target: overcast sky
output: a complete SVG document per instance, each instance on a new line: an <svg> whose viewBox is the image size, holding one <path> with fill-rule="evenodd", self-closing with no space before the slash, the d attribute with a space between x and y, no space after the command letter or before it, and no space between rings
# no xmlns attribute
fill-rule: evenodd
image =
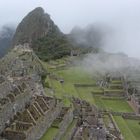
<svg viewBox="0 0 140 140"><path fill-rule="evenodd" d="M110 46L117 45L117 49L113 49L112 51L116 50L117 51L123 51L127 49L127 53L131 56L137 55L137 57L140 53L139 51L140 45L140 0L0 0L0 26L11 23L18 24L27 13L36 7L43 7L47 13L49 13L54 21L59 27L63 32L68 33L73 27L77 25L83 27L84 27L89 24L95 23L99 23L106 24L113 27L116 32L116 33L113 38L108 37L108 43L104 46L108 49L110 49ZM130 40L131 37L131 42Z"/></svg>
<svg viewBox="0 0 140 140"><path fill-rule="evenodd" d="M72 27L76 25L85 26L92 23L97 22L103 22L101 21L107 22L115 20L115 18L118 18L118 16L122 16L120 18L121 21L125 16L139 16L140 18L140 0L0 0L0 16L1 20L0 25L2 25L8 23L19 23L24 16L30 11L36 7L40 6L44 8L46 12L48 12L57 25L65 32L68 32Z"/></svg>

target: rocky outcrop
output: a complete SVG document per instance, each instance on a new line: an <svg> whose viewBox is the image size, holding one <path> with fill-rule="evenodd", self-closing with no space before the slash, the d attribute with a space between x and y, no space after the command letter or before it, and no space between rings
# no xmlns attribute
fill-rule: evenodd
<svg viewBox="0 0 140 140"><path fill-rule="evenodd" d="M38 56L39 56L40 59L44 60L57 59L70 54L71 46L65 36L54 23L51 19L49 15L46 13L45 13L43 9L39 7L30 12L21 22L18 26L12 42L13 46L20 44L29 43L30 45Z"/></svg>
<svg viewBox="0 0 140 140"><path fill-rule="evenodd" d="M16 45L25 43L29 42L27 43L32 43L33 41L43 37L47 35L49 35L49 33L53 32L57 33L61 33L60 32L58 28L51 19L49 15L47 13L46 14L42 8L39 7L35 9L28 14L21 22L18 26L15 34L13 40L13 45Z"/></svg>

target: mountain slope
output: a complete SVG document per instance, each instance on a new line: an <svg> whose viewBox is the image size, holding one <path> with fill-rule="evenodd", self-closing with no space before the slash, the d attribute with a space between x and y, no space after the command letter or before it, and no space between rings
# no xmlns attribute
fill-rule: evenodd
<svg viewBox="0 0 140 140"><path fill-rule="evenodd" d="M39 57L44 60L48 60L62 57L65 55L69 55L70 53L70 45L65 36L54 23L51 19L49 15L47 13L46 14L42 8L38 7L29 13L21 22L18 26L12 42L13 42L13 46L20 44L29 43L30 45Z"/></svg>

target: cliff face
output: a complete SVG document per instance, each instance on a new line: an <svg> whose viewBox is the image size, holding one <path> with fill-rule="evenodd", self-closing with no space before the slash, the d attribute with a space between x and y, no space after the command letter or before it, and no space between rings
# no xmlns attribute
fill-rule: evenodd
<svg viewBox="0 0 140 140"><path fill-rule="evenodd" d="M58 28L50 18L50 16L49 15L45 13L43 9L39 7L40 8L37 8L30 12L21 22L18 26L15 34L13 40L13 45L23 44L29 42L27 43L32 43L33 41L43 37L51 33L51 32L60 33L60 32Z"/></svg>
<svg viewBox="0 0 140 140"><path fill-rule="evenodd" d="M65 55L69 55L70 53L70 44L67 40L65 36L54 23L51 19L49 15L46 13L45 13L43 9L39 7L30 12L21 22L18 26L15 34L13 40L13 46L20 44L29 43L30 45L38 56L39 56L39 58L46 61L47 60L60 58L64 56Z"/></svg>

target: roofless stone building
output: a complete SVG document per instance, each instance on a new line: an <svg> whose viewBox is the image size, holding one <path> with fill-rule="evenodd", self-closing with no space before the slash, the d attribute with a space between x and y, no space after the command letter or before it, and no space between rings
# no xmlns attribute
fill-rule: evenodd
<svg viewBox="0 0 140 140"><path fill-rule="evenodd" d="M17 46L6 56L0 61L1 65L0 69L1 73L0 80L0 93L1 91L0 98L0 133L2 138L9 140L32 140L39 139L50 126L54 120L58 117L62 109L62 101L58 99L45 96L43 88L41 82L41 74L43 73L43 69L41 64L39 60L33 52L29 47L28 44L21 46Z"/></svg>

